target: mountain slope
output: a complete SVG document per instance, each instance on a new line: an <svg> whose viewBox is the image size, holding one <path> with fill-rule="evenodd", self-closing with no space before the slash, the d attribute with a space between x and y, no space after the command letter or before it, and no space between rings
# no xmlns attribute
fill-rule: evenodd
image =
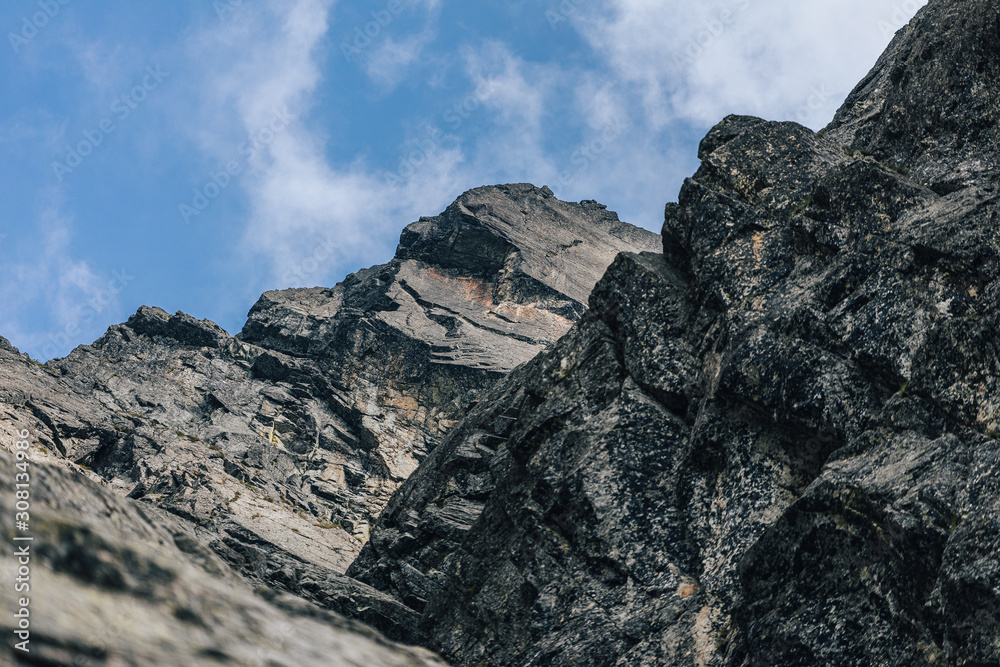
<svg viewBox="0 0 1000 667"><path fill-rule="evenodd" d="M0 593L5 613L1 626L6 636L0 655L2 664L61 665L203 665L218 664L304 666L339 665L359 667L439 667L445 664L426 651L391 644L369 628L286 595L268 591L257 595L239 576L193 536L185 522L156 508L121 497L73 472L40 462L29 466L34 502L30 513L32 542L11 542L19 547L29 546L29 574L20 577L28 587L15 594L13 583ZM5 451L0 453L0 507L7 516L14 516L15 457ZM28 635L15 638L15 612L23 607L21 596L28 598ZM14 649L13 644L26 640L27 653Z"/></svg>
<svg viewBox="0 0 1000 667"><path fill-rule="evenodd" d="M656 248L658 236L622 222L596 202L573 204L557 200L548 190L522 184L479 188L464 194L440 216L422 219L403 230L394 261L356 274L333 289L293 290L266 293L251 311L239 340L291 355L315 358L350 412L356 438L370 445L392 487L407 477L479 391L562 336L584 311L587 295L618 252Z"/></svg>
<svg viewBox="0 0 1000 667"><path fill-rule="evenodd" d="M421 615L420 628L445 658L459 665L983 665L1000 663L1000 564L996 542L1000 353L1000 224L993 117L997 84L996 7L982 1L932 0L892 45L825 132L747 117L730 116L710 132L700 146L701 167L666 210L662 254L621 255L594 289L588 313L560 342L498 384L394 495L349 574L391 594Z"/></svg>
<svg viewBox="0 0 1000 667"><path fill-rule="evenodd" d="M959 189L976 178L1000 170L1000 158L995 149L1000 141L1000 113L991 84L1000 78L1000 7L988 0L968 0L964 2L931 2L920 14L919 20L900 30L871 72L858 84L825 131L835 141L872 154L880 161L905 169L943 195Z"/></svg>
<svg viewBox="0 0 1000 667"><path fill-rule="evenodd" d="M90 479L145 506L168 512L186 534L211 550L251 584L283 591L372 625L393 639L415 641L416 614L394 599L342 575L367 538L367 530L393 491L472 402L499 378L561 336L584 311L586 294L619 250L656 247L659 236L628 225L597 203L572 204L556 200L549 191L522 184L470 190L440 216L422 219L404 230L395 260L360 272L334 287L269 292L254 306L243 332L234 338L213 323L145 307L90 346L81 346L65 358L40 365L0 340L0 429L7 437L25 428L39 444L32 459L85 472Z"/></svg>

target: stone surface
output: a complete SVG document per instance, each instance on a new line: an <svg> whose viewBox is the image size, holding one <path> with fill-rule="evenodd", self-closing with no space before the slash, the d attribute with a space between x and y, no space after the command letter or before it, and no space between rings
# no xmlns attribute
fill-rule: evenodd
<svg viewBox="0 0 1000 667"><path fill-rule="evenodd" d="M847 101L828 130L817 134L800 125L732 115L714 128L700 145L701 167L666 209L662 254L622 254L594 289L586 316L558 343L506 378L466 416L394 495L349 574L394 596L418 613L430 646L456 665L1000 665L1000 507L997 380L1000 369L1000 203L997 192L995 122L1000 46L996 6L982 1L931 0Z"/></svg>
<svg viewBox="0 0 1000 667"><path fill-rule="evenodd" d="M262 589L255 592L215 554L193 538L185 522L148 504L125 499L76 472L42 463L33 463L27 468L34 501L30 514L32 543L10 541L13 536L26 534L5 526L5 538L9 544L30 545L30 573L26 578L30 589L15 594L13 558L3 568L11 583L2 587L3 618L0 625L5 637L0 654L2 664L63 665L246 665L394 667L445 665L427 651L394 645L367 627L293 597ZM15 460L9 452L0 452L0 507L5 517L14 517ZM27 654L13 649L14 614L20 596L29 598L30 635Z"/></svg>
<svg viewBox="0 0 1000 667"><path fill-rule="evenodd" d="M38 365L0 339L0 431L32 430L45 448L31 451L39 471L40 610L56 619L40 637L55 663L92 649L94 628L124 599L141 612L138 630L113 637L111 659L142 664L163 649L200 661L247 661L259 651L298 664L338 651L373 651L360 660L434 660L350 627L334 611L362 620L392 637L422 643L456 666L666 665L712 667L922 665L1000 665L1000 201L996 135L1000 10L983 0L932 0L899 35L824 131L742 116L726 117L699 145L700 167L666 211L661 239L628 227L597 204L559 202L546 190L518 184L469 191L443 214L408 226L391 263L354 274L337 287L266 293L236 339L209 323L148 308L65 360ZM283 653L267 639L292 616L310 640ZM64 608L53 602L63 592L81 603Z"/></svg>
<svg viewBox="0 0 1000 667"><path fill-rule="evenodd" d="M393 639L418 642L417 614L396 599L342 575L368 537L369 527L393 492L465 409L499 378L559 338L584 313L587 294L619 250L657 247L659 236L628 225L597 203L572 204L556 200L550 191L523 184L480 188L466 193L440 216L422 219L404 230L395 260L360 272L333 287L267 292L253 308L243 332L233 338L214 323L145 306L93 344L75 349L68 357L40 365L0 339L0 432L7 447L16 431L27 429L40 446L32 449L32 459L80 472L109 490L169 514L192 539L205 546L251 583L287 593L369 624Z"/></svg>
<svg viewBox="0 0 1000 667"><path fill-rule="evenodd" d="M870 154L886 164L906 170L942 194L958 189L980 177L1000 170L998 150L1000 111L991 84L1000 78L1000 7L988 0L966 0L962 2L931 2L908 27L901 29L874 68L852 92L826 131L833 140Z"/></svg>
<svg viewBox="0 0 1000 667"><path fill-rule="evenodd" d="M549 190L521 184L479 188L465 193L440 216L424 218L403 230L393 262L357 273L333 289L292 290L266 293L253 308L239 340L286 354L315 360L348 412L354 437L371 450L390 491L404 480L481 390L558 339L583 314L589 292L618 252L652 250L661 244L657 235L619 221L617 215L596 203L571 204L554 198ZM380 510L389 495L385 492L376 508Z"/></svg>

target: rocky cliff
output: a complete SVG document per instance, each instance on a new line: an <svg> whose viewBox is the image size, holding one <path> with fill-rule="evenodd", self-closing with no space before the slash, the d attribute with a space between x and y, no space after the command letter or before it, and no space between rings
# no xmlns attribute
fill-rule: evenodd
<svg viewBox="0 0 1000 667"><path fill-rule="evenodd" d="M595 203L568 204L526 184L467 192L443 214L408 226L391 263L354 274L337 287L265 294L235 339L209 323L148 308L64 360L37 365L0 339L0 425L6 436L28 428L44 447L31 453L38 486L39 641L50 665L85 656L104 663L211 662L250 664L435 664L433 655L400 647L342 617L349 616L396 638L423 644L452 665L674 665L716 667L1000 664L1000 343L1000 208L996 92L1000 86L1000 9L985 0L932 0L894 40L824 131L742 116L726 117L699 145L700 167L665 211L662 239L629 227ZM95 635L121 604L130 605L129 628ZM4 475L4 511L10 515L11 473ZM290 630L295 646L274 640Z"/></svg>
<svg viewBox="0 0 1000 667"><path fill-rule="evenodd" d="M598 203L562 203L550 191L525 184L479 188L463 195L439 217L423 218L405 229L393 261L359 272L333 288L297 289L266 293L251 311L245 329L234 338L213 323L145 307L91 345L76 349L66 358L39 365L3 341L0 350L0 424L7 447L22 428L33 435L32 460L80 472L52 483L70 489L84 477L144 508L157 510L148 523L157 525L165 516L182 552L190 543L218 558L249 583L300 597L323 609L348 614L399 640L417 641L416 614L395 599L342 575L368 537L368 528L395 489L489 386L564 334L585 311L587 294L619 251L655 248L660 237L622 222ZM73 618L66 618L63 641L91 647L84 635L73 638ZM90 531L117 519L97 510ZM76 548L81 554L101 546L88 543ZM169 548L154 558L180 558ZM93 581L76 582L82 596Z"/></svg>
<svg viewBox="0 0 1000 667"><path fill-rule="evenodd" d="M394 495L349 574L397 598L417 613L429 645L457 665L1000 665L1000 429L998 318L1000 309L1000 198L997 193L997 90L1000 85L1000 9L985 0L932 0L891 45L824 132L749 117L729 116L700 145L701 167L666 209L662 253L621 254L590 295L590 310L559 343L507 377L467 415Z"/></svg>

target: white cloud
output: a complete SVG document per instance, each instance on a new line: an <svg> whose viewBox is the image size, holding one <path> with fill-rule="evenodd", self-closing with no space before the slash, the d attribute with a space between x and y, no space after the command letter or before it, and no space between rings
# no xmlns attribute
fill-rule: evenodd
<svg viewBox="0 0 1000 667"><path fill-rule="evenodd" d="M434 31L429 28L419 34L405 37L398 41L390 36L385 37L381 43L364 62L364 69L370 78L385 89L390 90L398 85L405 77L409 68L418 62L425 48L434 39Z"/></svg>
<svg viewBox="0 0 1000 667"><path fill-rule="evenodd" d="M486 106L498 112L504 121L537 131L546 110L545 90L554 83L553 68L539 65L530 65L510 52L502 42L489 41L482 44L479 49L465 49L466 70L473 86Z"/></svg>
<svg viewBox="0 0 1000 667"><path fill-rule="evenodd" d="M215 129L232 124L234 117L245 133L255 136L274 119L276 110L287 110L297 119L265 142L241 183L250 198L251 212L240 246L252 265L266 267L268 273L248 288L306 285L330 283L343 277L342 265L366 260L384 261L402 223L443 207L456 182L453 168L462 158L461 153L436 145L395 189L390 188L383 174L370 169L358 156L330 156L323 128L309 127L304 120L323 77L319 67L333 3L329 0L270 0L263 9L246 6L224 30L207 30L196 39L196 48L220 65L204 82L204 96L214 99L200 125L204 148L224 159L232 145L219 141ZM401 46L385 37L370 66L388 83L416 58L421 44ZM437 0L423 3L436 10Z"/></svg>
<svg viewBox="0 0 1000 667"><path fill-rule="evenodd" d="M408 23L413 21L408 15L395 16L383 9L381 15L391 17L392 20L374 40L373 46L369 47L370 52L363 55L362 66L368 76L386 92L391 91L410 74L415 65L421 64L429 47L437 35L437 23L439 18L440 0L411 0L410 8L424 13L423 26L419 32L398 38L389 33L396 30L405 31L404 27L397 25L404 20Z"/></svg>
<svg viewBox="0 0 1000 667"><path fill-rule="evenodd" d="M4 307L0 321L3 333L15 343L46 359L67 354L81 339L92 339L101 334L106 326L121 314L119 295L131 279L127 269L104 276L95 273L87 262L74 256L72 245L72 220L62 214L54 203L39 218L40 243L29 251L16 253L5 248L5 253L25 259L7 265L0 281L0 293ZM19 323L42 317L50 321L47 327L24 330ZM52 193L52 200L58 199L58 193Z"/></svg>
<svg viewBox="0 0 1000 667"><path fill-rule="evenodd" d="M679 152L678 128L713 124L729 113L750 113L776 119L794 119L816 127L826 122L852 85L867 71L888 40L878 22L892 16L893 6L885 0L824 0L792 6L773 0L714 0L700 4L646 0L612 0L609 6L585 5L571 19L595 53L597 66L528 61L499 40L460 49L476 124L489 129L470 131L464 115L453 128L439 118L428 119L432 131L417 130L400 149L399 168L390 174L371 168L362 155L338 155L321 128L308 126L308 111L323 80L321 69L333 0L269 0L260 6L245 4L233 21L200 33L195 48L214 65L203 83L200 133L205 150L231 150L231 141L222 141L235 119L243 134L257 132L283 107L299 118L268 143L241 182L252 208L240 246L255 266L267 266L266 286L328 283L341 279L343 264L384 261L402 223L437 212L465 187L513 179L547 183L565 198L599 198L613 205L628 205L625 218L654 230L660 223L662 203L676 194L665 189L682 178L694 158ZM449 57L449 53L426 54L433 35L430 21L419 34L398 38L384 34L362 64L370 78L383 87L396 85L424 57ZM547 133L556 127L580 133L577 148L553 145Z"/></svg>
<svg viewBox="0 0 1000 667"><path fill-rule="evenodd" d="M467 116L488 129L480 133L466 133L465 140L469 157L467 172L478 176L466 180L485 184L508 181L530 181L539 185L551 181L558 170L559 156L551 153L547 141L547 132L553 122L576 122L576 118L564 117L560 97L566 93L566 73L559 64L530 62L511 52L507 45L497 41L485 41L476 48L465 47L462 52L470 96L466 100Z"/></svg>
<svg viewBox="0 0 1000 667"><path fill-rule="evenodd" d="M709 125L730 113L749 113L773 119L794 119L816 127L829 121L840 102L871 67L890 39L886 25L898 27L924 2L884 0L817 0L807 3L789 3L776 0L713 0L699 4L650 0L614 0L605 8L590 7L574 24L624 83L634 86L653 127L661 128L676 118Z"/></svg>
<svg viewBox="0 0 1000 667"><path fill-rule="evenodd" d="M262 288L330 284L342 278L345 269L387 260L402 224L439 211L466 187L511 180L549 184L563 199L598 199L622 211L624 219L656 230L661 222L663 203L675 196L677 183L694 168L693 136L729 113L750 113L773 119L794 119L816 128L826 123L849 90L870 68L892 35L923 2L919 0L815 0L805 4L772 0L615 0L581 3L556 30L577 30L591 50L567 61L533 60L510 43L489 40L473 44L459 36L439 41L441 0L409 0L404 20L382 33L355 63L375 85L359 90L333 90L322 67L344 67L339 43L328 39L336 0L261 0L241 3L223 20L208 10L205 24L189 29L169 60L175 65L173 106L182 140L194 140L215 172L230 159L247 135L256 136L286 109L292 120L262 142L231 187L245 192L249 212L230 250L232 270L248 277L242 299ZM106 292L112 276L99 276L71 250L72 223L55 206L43 220L41 242L31 261L0 278L3 329L38 350L46 343L14 328L22 313L47 307L52 330L64 331L87 317L86 304ZM340 130L312 123L312 106L326 99L361 104L413 76L418 84L453 92L456 71L465 74L465 99L445 100L432 118L398 116L399 126L411 128L388 172L370 165L365 155L345 154L334 141ZM73 50L102 113L108 90L116 90L130 68L136 46L106 46L76 39ZM64 145L66 127L57 119L39 117L31 110L0 132L0 143L16 141L28 130L46 135L54 153ZM106 307L110 314L119 307L113 295Z"/></svg>
<svg viewBox="0 0 1000 667"><path fill-rule="evenodd" d="M584 121L591 129L600 131L609 126L623 126L631 123L631 114L615 82L591 72L587 72L579 75L579 80L573 92L575 108L579 111Z"/></svg>

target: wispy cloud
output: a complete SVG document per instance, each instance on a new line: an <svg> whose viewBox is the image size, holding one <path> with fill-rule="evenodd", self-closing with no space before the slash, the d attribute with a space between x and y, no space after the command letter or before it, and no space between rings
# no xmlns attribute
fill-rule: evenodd
<svg viewBox="0 0 1000 667"><path fill-rule="evenodd" d="M791 4L774 0L713 0L698 4L645 0L613 0L603 7L588 5L574 24L620 80L636 87L652 125L659 128L677 119L709 124L729 113L749 113L777 119L798 117L815 126L829 120L842 99L872 65L888 40L881 25L895 5L887 0L824 0ZM816 103L817 92L829 91L823 103Z"/></svg>
<svg viewBox="0 0 1000 667"><path fill-rule="evenodd" d="M264 146L241 181L252 208L239 248L254 259L254 265L267 267L268 285L319 284L342 278L341 267L362 257L377 257L398 233L399 226L421 206L434 211L453 187L454 175L447 163L420 170L406 187L389 195L383 175L355 155L337 155L336 147L328 146L323 128L311 127L306 119L322 76L319 63L323 56L323 40L329 29L331 0L272 0L263 8L248 7L220 30L209 30L197 37L198 49L221 55L215 62L237 63L214 72L204 81L206 95L214 95L222 115L207 127L231 122L233 116L250 135L267 123L276 109L286 109L298 119ZM421 35L414 44L402 45L387 38L368 61L368 66L388 83L416 58L427 36ZM316 248L323 248L323 262L316 261ZM205 147L216 147L214 138L206 137Z"/></svg>
<svg viewBox="0 0 1000 667"><path fill-rule="evenodd" d="M820 127L923 0L819 0L791 5L777 0L628 0L510 3L500 12L493 2L455 12L440 0L380 0L361 10L330 0L230 0L201 4L191 1L158 7L175 22L162 31L142 31L149 8L105 12L74 4L17 55L17 67L54 76L74 71L71 81L53 77L51 100L40 87L21 99L14 83L0 145L45 174L19 181L27 192L12 199L28 233L8 224L3 247L24 250L30 242L30 260L0 278L0 331L28 349L41 349L52 331L59 334L88 316L79 306L109 292L103 325L118 306L103 257L135 256L137 263L163 261L158 255L188 251L194 239L204 240L189 258L200 266L178 280L176 306L187 308L193 295L217 303L200 311L233 326L244 304L265 288L335 283L349 270L388 259L402 224L439 211L465 188L511 180L548 184L564 199L597 199L619 209L625 219L655 230L683 177L696 168L695 145L706 128L730 113L747 113ZM159 63L170 74L169 85L156 93L124 131L101 143L100 157L60 186L70 204L53 206L38 220L35 201L50 201L51 160L64 158L108 118L120 124L110 105L144 81L143 67ZM124 220L173 221L177 228L159 233L125 235L101 248L87 225L100 230L109 201ZM185 226L176 205L208 207ZM505 25L497 16L533 17L537 26ZM523 36L534 28L552 40L524 46ZM143 175L132 182L123 173L133 163ZM73 343L91 340L103 327L73 337ZM210 279L220 284L210 297L201 287ZM345 59L342 44L358 49ZM150 202L169 202L148 213Z"/></svg>
<svg viewBox="0 0 1000 667"><path fill-rule="evenodd" d="M421 55L434 38L434 30L429 27L419 34L404 37L399 40L389 36L382 43L364 62L364 69L370 78L385 89L390 90L399 84L404 78L410 68L419 60Z"/></svg>
<svg viewBox="0 0 1000 667"><path fill-rule="evenodd" d="M542 118L546 110L546 91L552 81L555 68L529 63L514 54L501 42L490 40L477 49L466 48L464 53L467 73L476 89L484 91L483 103L498 112L503 120L535 131L540 127Z"/></svg>
<svg viewBox="0 0 1000 667"><path fill-rule="evenodd" d="M408 35L397 20L394 28L391 24L385 27L385 33L380 40L373 41L369 50L361 59L362 65L367 75L385 92L391 91L409 75L425 58L438 33L437 27L440 11L440 0L410 0L410 9L423 14L422 25L419 31ZM383 10L381 14L395 17L387 10ZM378 16L379 12L375 12L373 18Z"/></svg>
<svg viewBox="0 0 1000 667"><path fill-rule="evenodd" d="M105 276L97 272L87 262L75 256L72 241L74 233L72 219L64 215L57 204L52 204L39 218L40 243L29 249L22 247L19 253L5 247L5 254L24 258L7 265L0 280L0 293L4 307L0 322L4 335L45 359L66 354L83 338L93 339L115 318L121 315L120 293L133 278L125 267ZM45 328L22 329L21 323L28 319L29 314L34 318L44 317L49 323ZM58 199L58 191L51 192L53 202Z"/></svg>
<svg viewBox="0 0 1000 667"><path fill-rule="evenodd" d="M372 168L363 155L343 154L328 143L325 129L309 125L309 112L320 85L333 0L270 0L259 6L243 4L231 21L204 31L194 41L215 66L203 84L209 112L221 114L215 123L201 123L206 148L219 141L215 126L231 126L234 117L244 133L254 133L283 108L299 119L268 143L240 181L252 208L239 248L267 268L271 285L337 280L339 267L360 257L379 259L405 221L438 210L463 185L511 179L547 182L572 195L630 191L640 195L636 208L653 219L635 221L655 228L658 208L674 194L661 190L687 162L674 156L676 124L712 124L728 113L742 112L821 125L883 47L877 24L886 7L864 0L822 1L794 9L776 0L714 0L696 5L645 0L613 0L609 5L585 4L569 18L597 56L597 66L529 61L497 39L460 47L460 58L486 132L450 134L439 118L411 119L414 127L430 124L428 137L416 137L400 148L402 176L387 189L385 168ZM361 65L372 80L383 87L394 87L420 60L434 39L434 21L427 21L418 33L380 34L364 53ZM547 134L555 127L579 134L578 145L553 149ZM328 259L307 279L301 269L318 247L333 248ZM433 2L413 4L431 16L439 7Z"/></svg>

